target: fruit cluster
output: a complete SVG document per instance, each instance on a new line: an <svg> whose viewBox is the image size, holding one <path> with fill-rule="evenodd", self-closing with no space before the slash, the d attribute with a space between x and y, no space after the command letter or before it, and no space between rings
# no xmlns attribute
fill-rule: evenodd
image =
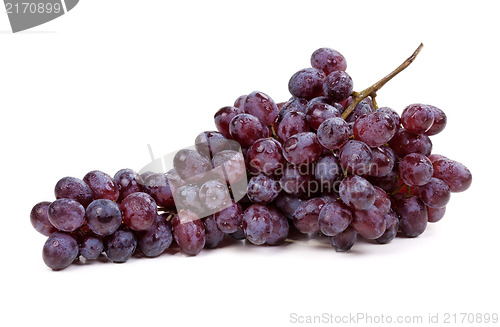
<svg viewBox="0 0 500 327"><path fill-rule="evenodd" d="M112 262L125 262L137 250L149 257L159 256L175 241L182 252L194 256L203 249L217 247L227 234L238 240L244 239L256 245L277 245L285 242L292 228L313 237L322 234L329 237L331 245L339 252L349 251L359 236L377 243L388 243L397 236L415 237L423 233L428 222L437 222L443 217L451 192L463 192L471 185L472 175L464 165L440 155L431 154L432 144L429 137L443 131L447 120L443 111L433 106L419 103L407 106L400 115L391 108L378 106L375 100L376 92L389 80L409 65L420 51L421 47L391 74L362 92L353 92L353 81L346 71L346 59L337 51L327 48L318 49L311 56L311 67L296 72L290 79L288 87L292 97L288 102L276 103L266 94L257 91L239 97L233 105L218 110L214 117L217 131L203 132L195 139L195 148L178 150L173 160L173 168L167 172L147 172L139 174L130 169L121 170L113 177L99 171L89 172L82 180L71 177L62 178L55 186L56 201L39 203L31 210L31 222L36 230L49 237L43 248L43 261L54 270L64 269L80 256L88 260L97 259L103 252Z"/></svg>

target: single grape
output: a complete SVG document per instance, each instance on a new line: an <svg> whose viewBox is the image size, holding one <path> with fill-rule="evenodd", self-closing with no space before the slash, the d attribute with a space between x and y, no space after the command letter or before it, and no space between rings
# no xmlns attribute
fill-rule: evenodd
<svg viewBox="0 0 500 327"><path fill-rule="evenodd" d="M377 111L361 117L354 122L353 129L354 137L372 147L380 146L388 142L394 135L396 131L396 126L393 119L388 115L379 111Z"/></svg>
<svg viewBox="0 0 500 327"><path fill-rule="evenodd" d="M35 205L32 209L30 215L30 220L32 225L34 229L45 236L49 236L54 233L57 232L57 228L54 227L49 220L48 215L48 209L51 203L46 201L45 202L41 202Z"/></svg>
<svg viewBox="0 0 500 327"><path fill-rule="evenodd" d="M449 159L443 155L437 154L432 154L428 156L429 160L433 163L438 160L441 159Z"/></svg>
<svg viewBox="0 0 500 327"><path fill-rule="evenodd" d="M286 218L278 209L273 206L269 206L268 209L271 214L272 224L271 232L266 244L273 245L278 245L283 243L286 239L288 235L289 230L289 226L288 222Z"/></svg>
<svg viewBox="0 0 500 327"><path fill-rule="evenodd" d="M438 208L446 206L449 201L451 196L451 192L449 186L443 181L437 178L432 177L428 183L417 188L416 193L425 205L429 207Z"/></svg>
<svg viewBox="0 0 500 327"><path fill-rule="evenodd" d="M434 119L433 110L426 105L420 104L413 104L406 107L403 111L401 117L401 122L404 128L408 131L415 134L420 134L425 132L429 130L433 123Z"/></svg>
<svg viewBox="0 0 500 327"><path fill-rule="evenodd" d="M428 222L433 223L440 221L444 216L446 211L446 207L436 208L427 207L428 218Z"/></svg>
<svg viewBox="0 0 500 327"><path fill-rule="evenodd" d="M282 145L276 140L272 138L265 138L257 140L249 149L248 152L248 158L250 169L258 173L271 174L280 169L282 170L285 164L285 160L283 154Z"/></svg>
<svg viewBox="0 0 500 327"><path fill-rule="evenodd" d="M278 196L276 200L276 206L287 218L292 219L293 219L293 215L298 206L302 203L301 199L290 195L285 192L281 192Z"/></svg>
<svg viewBox="0 0 500 327"><path fill-rule="evenodd" d="M334 105L330 105L325 103L319 102L310 102L306 109L306 119L310 127L317 130L322 123L329 118L340 117L342 113L343 109L341 105L336 103Z"/></svg>
<svg viewBox="0 0 500 327"><path fill-rule="evenodd" d="M317 132L317 137L320 144L324 147L328 149L333 150L341 148L349 139L351 132L348 123L339 117L333 117L335 118L330 118L322 122L319 126Z"/></svg>
<svg viewBox="0 0 500 327"><path fill-rule="evenodd" d="M328 74L324 80L323 87L324 94L328 97L333 101L338 102L342 101L348 98L351 94L353 90L353 82L351 77L346 72L342 71L334 71Z"/></svg>
<svg viewBox="0 0 500 327"><path fill-rule="evenodd" d="M173 164L175 169L181 178L187 182L192 182L194 183L199 182L207 178L208 173L212 168L210 160L203 156L199 152L192 150L187 149L183 149L177 152L173 160ZM157 181L161 184L158 186L163 186L169 183L166 183L166 179L159 178Z"/></svg>
<svg viewBox="0 0 500 327"><path fill-rule="evenodd" d="M326 190L334 190L339 187L335 184L337 184L339 179L342 174L342 170L339 163L337 157L332 154L327 154L322 157L315 165L314 169L314 175L316 180L320 183L321 189Z"/></svg>
<svg viewBox="0 0 500 327"><path fill-rule="evenodd" d="M320 230L324 235L329 236L333 236L338 234L344 231L349 225L352 221L353 217L351 209L340 200L330 202L326 203L321 210L318 218Z"/></svg>
<svg viewBox="0 0 500 327"><path fill-rule="evenodd" d="M308 132L310 129L304 113L295 111L288 111L283 117L281 121L278 126L277 133L278 137L283 141L285 141L292 136L299 133Z"/></svg>
<svg viewBox="0 0 500 327"><path fill-rule="evenodd" d="M433 175L433 166L430 160L425 156L417 153L413 153L406 156L400 160L399 165L399 175L402 181L406 184L410 186L418 186L423 185L428 183Z"/></svg>
<svg viewBox="0 0 500 327"><path fill-rule="evenodd" d="M200 188L199 193L199 197L201 202L204 207L208 209L208 212L203 212L199 217L204 217L207 213L219 211L225 208L231 204L231 199L228 188L227 189L227 184L217 180L212 180L204 183Z"/></svg>
<svg viewBox="0 0 500 327"><path fill-rule="evenodd" d="M247 95L241 95L236 99L234 103L234 107L244 110L244 106Z"/></svg>
<svg viewBox="0 0 500 327"><path fill-rule="evenodd" d="M278 195L281 190L279 183L272 178L264 174L260 174L251 178L248 184L248 189L247 194L249 198L253 203L262 204L266 204L272 202Z"/></svg>
<svg viewBox="0 0 500 327"><path fill-rule="evenodd" d="M206 241L205 242L205 247L208 248L214 248L218 246L223 241L224 237L224 233L220 230L218 228L214 217L213 215L204 219L203 221L205 232Z"/></svg>
<svg viewBox="0 0 500 327"><path fill-rule="evenodd" d="M377 186L374 186L375 192L375 199L374 206L378 208L380 212L383 215L389 212L391 208L391 201L390 197L384 190Z"/></svg>
<svg viewBox="0 0 500 327"><path fill-rule="evenodd" d="M65 268L71 264L77 257L79 252L78 247L77 241L70 235L65 233L60 232L56 232L49 237L45 243L43 249L42 256L43 260L48 267L54 270L61 270Z"/></svg>
<svg viewBox="0 0 500 327"><path fill-rule="evenodd" d="M376 198L375 188L364 178L356 175L352 175L343 179L340 185L340 196L343 202L352 208L358 210L366 210L373 206Z"/></svg>
<svg viewBox="0 0 500 327"><path fill-rule="evenodd" d="M104 245L102 240L95 236L89 235L85 236L79 244L79 252L81 256L88 260L96 260L101 254L104 250Z"/></svg>
<svg viewBox="0 0 500 327"><path fill-rule="evenodd" d="M237 151L229 150L225 150L215 155L212 161L214 168L215 174L221 175L223 181L224 179L232 185L237 183L243 180L246 182L246 169L245 160L242 153ZM245 189L246 191L246 184Z"/></svg>
<svg viewBox="0 0 500 327"><path fill-rule="evenodd" d="M399 229L399 220L397 215L396 212L391 209L389 212L384 215L385 220L386 224L386 229L383 235L376 239L376 242L380 244L386 244L392 241L396 236Z"/></svg>
<svg viewBox="0 0 500 327"><path fill-rule="evenodd" d="M390 117L391 117L396 127L396 130L400 128L401 123L401 119L398 113L394 110L388 107L381 107L377 109L377 112L380 112L386 114Z"/></svg>
<svg viewBox="0 0 500 327"><path fill-rule="evenodd" d="M120 226L122 222L122 215L120 209L116 203L110 200L104 199L99 199L94 201L87 207L86 212L87 226L96 234L102 236L110 235L114 233Z"/></svg>
<svg viewBox="0 0 500 327"><path fill-rule="evenodd" d="M119 190L118 186L110 175L100 171L95 170L88 173L84 176L83 181L89 186L92 191L94 199L107 199L113 201L117 201L119 197Z"/></svg>
<svg viewBox="0 0 500 327"><path fill-rule="evenodd" d="M186 184L178 189L175 195L176 211L185 210L189 210L201 215L206 211L205 207L202 203L199 197L199 186L195 184Z"/></svg>
<svg viewBox="0 0 500 327"><path fill-rule="evenodd" d="M310 164L318 160L323 152L323 148L318 141L315 133L309 132L299 133L289 138L283 145L283 153L286 160L290 163L296 165L306 164Z"/></svg>
<svg viewBox="0 0 500 327"><path fill-rule="evenodd" d="M431 154L432 148L432 143L430 139L427 135L421 134L413 134L402 128L396 132L394 136L389 142L390 147L393 149L397 156L401 158L409 154L414 153L418 153L427 156Z"/></svg>
<svg viewBox="0 0 500 327"><path fill-rule="evenodd" d="M397 163L397 157L395 153L391 148L386 146L376 147L371 149L373 157L373 162L370 167L368 175L375 177L380 177L387 176L394 168Z"/></svg>
<svg viewBox="0 0 500 327"><path fill-rule="evenodd" d="M247 96L245 100L244 108L245 112L257 118L265 125L271 125L276 119L278 115L279 111L277 106L273 99L266 94L262 92L254 91Z"/></svg>
<svg viewBox="0 0 500 327"><path fill-rule="evenodd" d="M468 189L472 182L472 175L468 168L462 164L456 161L449 159L441 159L433 162L433 169L434 173L433 176L444 181L450 188L451 192L462 192Z"/></svg>
<svg viewBox="0 0 500 327"><path fill-rule="evenodd" d="M121 203L121 207L123 214L123 223L130 228L137 231L141 231L150 229L156 220L157 214L157 204L151 196L145 193L139 192L128 195Z"/></svg>
<svg viewBox="0 0 500 327"><path fill-rule="evenodd" d="M287 193L292 195L299 196L305 194L309 189L309 185L313 178L310 173L306 172L301 172L301 166L288 165L285 169L280 179L280 185L283 190Z"/></svg>
<svg viewBox="0 0 500 327"><path fill-rule="evenodd" d="M290 112L300 112L305 114L309 101L303 98L292 97L289 101L288 100L282 108L281 108L277 118L277 123L280 123L285 115Z"/></svg>
<svg viewBox="0 0 500 327"><path fill-rule="evenodd" d="M334 71L345 71L347 67L347 63L345 59L342 54L335 50L330 48L320 48L313 52L310 60L311 66L315 68L320 69L326 73L324 74L329 74Z"/></svg>
<svg viewBox="0 0 500 327"><path fill-rule="evenodd" d="M352 226L348 226L345 230L333 236L329 237L330 243L334 249L338 252L348 252L356 242L358 233Z"/></svg>
<svg viewBox="0 0 500 327"><path fill-rule="evenodd" d="M257 140L261 138L269 137L269 129L264 124L260 122L258 118L249 114L239 114L234 117L231 121L229 125L229 130L231 135L233 139L240 143L243 148L247 148L251 146Z"/></svg>
<svg viewBox="0 0 500 327"><path fill-rule="evenodd" d="M93 201L93 194L91 188L82 180L77 178L71 177L64 177L57 182L54 191L56 199L68 198L77 201L85 207Z"/></svg>
<svg viewBox="0 0 500 327"><path fill-rule="evenodd" d="M343 169L348 172L354 174L361 175L365 175L369 173L373 162L373 155L370 147L363 142L355 140L349 140L341 149L339 153L339 157L340 163Z"/></svg>
<svg viewBox="0 0 500 327"><path fill-rule="evenodd" d="M206 131L201 133L196 137L195 142L195 146L197 151L204 156L210 159L218 153L225 150L232 150L239 151L239 144L233 140L229 140L219 132L211 131Z"/></svg>
<svg viewBox="0 0 500 327"><path fill-rule="evenodd" d="M325 201L321 198L318 197L307 200L299 205L294 213L293 218L293 222L295 227L302 233L318 233L320 230L319 221L318 217L319 217L320 212L325 204Z"/></svg>
<svg viewBox="0 0 500 327"><path fill-rule="evenodd" d="M404 197L396 201L395 208L396 213L400 216L400 229L406 236L411 237L415 237L421 234L425 231L428 219L427 211L426 207L422 201L415 196L411 196L410 198Z"/></svg>
<svg viewBox="0 0 500 327"><path fill-rule="evenodd" d="M234 201L230 206L214 214L215 221L219 229L223 232L228 234L237 232L238 228L240 227L242 222L243 210L241 204Z"/></svg>
<svg viewBox="0 0 500 327"><path fill-rule="evenodd" d="M444 129L447 123L447 118L444 112L440 109L434 106L428 105L428 106L431 110L433 112L434 120L432 125L429 130L428 130L424 133L429 136L438 134L439 133Z"/></svg>
<svg viewBox="0 0 500 327"><path fill-rule="evenodd" d="M120 195L119 196L118 201L122 201L125 197L133 193L138 192L142 192L142 181L140 176L136 172L131 169L122 169L115 174L113 179L115 183L118 187Z"/></svg>
<svg viewBox="0 0 500 327"><path fill-rule="evenodd" d="M293 96L307 99L311 99L323 95L323 83L327 75L322 71L318 69L314 68L305 68L295 73L290 79L288 84L288 88L290 92Z"/></svg>
<svg viewBox="0 0 500 327"><path fill-rule="evenodd" d="M245 234L247 240L256 245L261 245L267 242L271 235L272 225L273 220L270 212L264 205L254 204L247 208L243 214L242 225L243 230Z"/></svg>
<svg viewBox="0 0 500 327"><path fill-rule="evenodd" d="M227 138L231 138L229 130L229 125L231 121L236 115L244 113L243 109L243 104L241 104L241 107L237 107L235 102L235 107L227 106L222 108L218 110L214 116L214 119L217 130L224 136Z"/></svg>
<svg viewBox="0 0 500 327"><path fill-rule="evenodd" d="M197 255L202 250L205 245L206 239L205 228L202 221L196 213L188 210L181 210L172 220L173 231L174 237L182 252L192 256Z"/></svg>
<svg viewBox="0 0 500 327"><path fill-rule="evenodd" d="M80 227L85 223L85 210L83 206L78 202L74 200L70 199L57 199L49 205L48 210L48 218L50 223L56 228L61 231L70 232L74 231Z"/></svg>
<svg viewBox="0 0 500 327"><path fill-rule="evenodd" d="M386 220L384 216L378 209L375 205L365 210L354 210L352 225L356 230L358 234L367 239L376 239L382 236L386 229Z"/></svg>
<svg viewBox="0 0 500 327"><path fill-rule="evenodd" d="M374 107L372 102L370 98L366 98L361 101L349 115L346 119L347 122L353 123L361 117L368 114L372 113L374 111Z"/></svg>
<svg viewBox="0 0 500 327"><path fill-rule="evenodd" d="M133 232L129 230L125 229L119 229L109 237L106 241L105 252L108 258L112 261L116 263L124 263L132 256L135 251L137 247L137 239ZM134 194L140 194L139 192Z"/></svg>

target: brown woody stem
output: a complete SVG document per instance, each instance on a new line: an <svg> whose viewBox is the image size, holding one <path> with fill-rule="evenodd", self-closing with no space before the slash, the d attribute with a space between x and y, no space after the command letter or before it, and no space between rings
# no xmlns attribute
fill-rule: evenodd
<svg viewBox="0 0 500 327"><path fill-rule="evenodd" d="M352 92L353 100L343 113L341 118L346 119L359 103L364 99L370 95L374 100L377 91L383 87L386 83L398 74L409 66L415 59L423 47L423 43L421 43L411 56L402 63L402 64L389 74L371 86L364 90L360 92Z"/></svg>

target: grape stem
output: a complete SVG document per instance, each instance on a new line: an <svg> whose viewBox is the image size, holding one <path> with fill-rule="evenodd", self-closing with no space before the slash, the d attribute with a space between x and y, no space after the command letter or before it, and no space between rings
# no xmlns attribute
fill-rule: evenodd
<svg viewBox="0 0 500 327"><path fill-rule="evenodd" d="M346 109L342 115L342 119L346 119L361 101L370 95L375 105L376 92L380 89L390 80L398 74L409 66L415 59L423 47L423 43L421 43L411 56L405 60L402 64L389 74L377 82L366 89L360 92L352 92L353 100Z"/></svg>

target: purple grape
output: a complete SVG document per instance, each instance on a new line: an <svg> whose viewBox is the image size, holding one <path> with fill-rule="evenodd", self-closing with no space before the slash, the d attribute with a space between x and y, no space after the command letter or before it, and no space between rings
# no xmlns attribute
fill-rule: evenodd
<svg viewBox="0 0 500 327"><path fill-rule="evenodd" d="M287 193L297 196L303 195L307 192L309 188L309 184L312 180L312 176L308 173L301 173L299 166L288 165L285 169L282 176L280 180L280 185L283 190Z"/></svg>
<svg viewBox="0 0 500 327"><path fill-rule="evenodd" d="M430 160L425 156L417 153L413 153L406 156L400 160L399 165L399 176L404 183L410 186L418 186L423 185L428 183L433 175L433 166Z"/></svg>
<svg viewBox="0 0 500 327"><path fill-rule="evenodd" d="M251 115L255 117L261 121L265 125L271 125L276 119L278 115L279 111L276 104L273 99L266 94L262 92L254 91L247 96L245 100L244 109L246 113Z"/></svg>
<svg viewBox="0 0 500 327"><path fill-rule="evenodd" d="M239 151L239 146L237 142L228 139L219 132L211 131L206 131L201 133L196 137L195 142L195 146L197 151L204 156L210 159L218 153L225 150L232 150Z"/></svg>
<svg viewBox="0 0 500 327"><path fill-rule="evenodd" d="M320 229L323 234L327 236L333 236L338 234L344 231L349 225L352 221L353 217L351 209L347 206L340 200L335 201L326 203L321 210L318 218L319 224Z"/></svg>
<svg viewBox="0 0 500 327"><path fill-rule="evenodd" d="M259 173L271 174L280 169L283 170L285 162L283 155L282 145L276 140L272 138L265 138L256 141L248 150L248 158L250 169Z"/></svg>
<svg viewBox="0 0 500 327"><path fill-rule="evenodd" d="M421 234L425 231L428 219L427 209L423 202L415 196L408 197L410 198L403 197L396 201L395 209L396 213L400 216L400 229L406 236L411 237L415 237Z"/></svg>
<svg viewBox="0 0 500 327"><path fill-rule="evenodd" d="M285 115L290 112L300 112L305 114L309 101L303 98L292 97L289 101L287 101L283 107L280 110L279 114L277 118L277 123L280 123Z"/></svg>
<svg viewBox="0 0 500 327"><path fill-rule="evenodd" d="M279 183L272 178L263 174L260 174L251 178L248 184L248 189L247 193L248 197L253 203L262 204L266 204L272 202L278 195L281 189Z"/></svg>
<svg viewBox="0 0 500 327"><path fill-rule="evenodd" d="M325 204L325 201L321 198L313 198L304 202L299 205L294 213L293 218L293 222L295 227L302 233L318 233L320 230L319 221L318 217L319 217L320 212Z"/></svg>
<svg viewBox="0 0 500 327"><path fill-rule="evenodd" d="M94 201L87 207L86 212L87 226L96 234L102 236L110 235L114 233L120 226L122 222L122 215L120 209L116 203L112 201L105 199L99 199Z"/></svg>
<svg viewBox="0 0 500 327"><path fill-rule="evenodd" d="M231 203L231 199L228 188L227 189L227 184L217 180L212 180L204 183L200 188L199 193L199 197L202 204L211 212L215 211L219 211L227 207ZM201 215L202 217L205 215Z"/></svg>
<svg viewBox="0 0 500 327"><path fill-rule="evenodd" d="M335 117L326 120L319 125L317 132L317 137L320 144L324 147L328 149L333 150L341 148L349 139L351 132L348 123L341 118Z"/></svg>
<svg viewBox="0 0 500 327"><path fill-rule="evenodd" d="M339 163L338 159L333 154L329 154L323 156L315 165L314 175L316 180L320 183L321 189L326 190L334 190L339 187L335 184L337 184L339 179L342 174L342 170Z"/></svg>
<svg viewBox="0 0 500 327"><path fill-rule="evenodd" d="M402 158L407 155L413 153L418 153L427 156L431 154L432 148L432 143L429 137L423 134L413 134L409 132L404 129L401 129L396 132L394 136L389 142L390 147L392 148L398 157Z"/></svg>
<svg viewBox="0 0 500 327"><path fill-rule="evenodd" d="M235 232L227 234L232 238L236 240L245 240L246 238L245 234L241 228L240 228Z"/></svg>
<svg viewBox="0 0 500 327"><path fill-rule="evenodd" d="M365 175L369 173L371 166L373 162L373 155L370 147L364 143L360 141L354 140L349 140L341 149L339 153L339 157L340 163L343 169L348 172L354 174L361 175Z"/></svg>
<svg viewBox="0 0 500 327"><path fill-rule="evenodd" d="M95 236L89 235L85 236L79 244L79 252L81 256L88 260L96 260L101 254L104 250L104 245L102 240Z"/></svg>
<svg viewBox="0 0 500 327"><path fill-rule="evenodd" d="M337 103L331 105L319 102L310 102L306 109L306 119L310 127L317 130L322 123L329 118L340 117L342 113L343 109L341 105Z"/></svg>
<svg viewBox="0 0 500 327"><path fill-rule="evenodd" d="M348 98L351 94L353 90L353 82L351 77L346 72L342 71L333 71L324 79L323 88L324 94L334 102L340 102Z"/></svg>
<svg viewBox="0 0 500 327"><path fill-rule="evenodd" d="M396 164L397 157L394 151L390 148L386 146L376 147L371 149L373 157L373 162L370 167L368 175L375 177L382 177L386 176L391 173Z"/></svg>
<svg viewBox="0 0 500 327"><path fill-rule="evenodd" d="M231 121L229 125L229 130L231 135L233 139L240 143L243 148L249 148L256 141L261 138L265 138L269 136L269 130L259 119L252 115L248 114L239 114L234 117Z"/></svg>
<svg viewBox="0 0 500 327"><path fill-rule="evenodd" d="M230 206L214 214L215 221L219 229L223 232L228 234L237 232L238 229L242 223L243 211L241 204L233 202Z"/></svg>
<svg viewBox="0 0 500 327"><path fill-rule="evenodd" d="M408 131L415 134L420 134L424 133L430 129L433 123L434 119L434 115L433 111L429 106L422 104L413 104L406 107L403 111L401 117L401 122L404 128Z"/></svg>
<svg viewBox="0 0 500 327"><path fill-rule="evenodd" d="M271 232L266 244L273 245L278 245L283 243L286 239L288 235L289 230L289 226L288 222L286 218L279 210L272 206L269 206L268 209L271 214L272 224Z"/></svg>
<svg viewBox="0 0 500 327"><path fill-rule="evenodd" d="M311 99L323 95L323 83L327 75L322 71L318 69L314 68L305 68L295 73L290 79L288 84L288 88L290 92L293 96L307 99Z"/></svg>
<svg viewBox="0 0 500 327"><path fill-rule="evenodd" d="M150 229L156 220L157 214L157 204L151 196L145 193L139 192L128 195L122 202L121 207L123 214L123 223L130 228L137 231L141 231Z"/></svg>
<svg viewBox="0 0 500 327"><path fill-rule="evenodd" d="M373 104L370 98L365 98L365 99L361 101L349 115L346 119L347 122L353 123L361 117L368 114L372 113L374 110Z"/></svg>
<svg viewBox="0 0 500 327"><path fill-rule="evenodd" d="M118 201L122 201L125 197L133 193L138 192L142 192L142 185L141 187L142 182L141 178L136 172L131 169L122 169L115 174L113 179L115 183L118 187L120 195Z"/></svg>
<svg viewBox="0 0 500 327"><path fill-rule="evenodd" d="M385 214L389 212L391 208L391 200L389 195L382 189L380 187L374 186L375 194L375 201L373 205L379 210L381 214Z"/></svg>
<svg viewBox="0 0 500 327"><path fill-rule="evenodd" d="M434 208L440 208L446 206L449 201L451 196L451 192L449 186L443 181L437 178L432 177L428 183L417 188L416 193L418 196L426 206Z"/></svg>
<svg viewBox="0 0 500 327"><path fill-rule="evenodd" d="M79 251L77 242L71 235L60 232L56 232L47 239L44 245L42 255L43 260L47 266L53 270L61 270L65 268L71 264L77 257Z"/></svg>
<svg viewBox="0 0 500 327"><path fill-rule="evenodd" d="M175 202L177 211L184 210L190 210L200 215L206 210L200 199L199 194L199 186L194 184L186 184L178 189L175 195Z"/></svg>
<svg viewBox="0 0 500 327"><path fill-rule="evenodd" d="M289 138L283 145L283 153L286 160L290 163L296 165L306 164L310 164L318 160L323 152L323 148L318 141L315 133L309 132L299 133Z"/></svg>
<svg viewBox="0 0 500 327"><path fill-rule="evenodd" d="M386 114L390 117L391 117L396 127L396 130L400 128L401 123L401 119L398 113L394 110L388 107L381 107L377 109L377 112L385 113Z"/></svg>
<svg viewBox="0 0 500 327"><path fill-rule="evenodd" d="M230 150L225 150L215 155L212 161L216 174L222 174L225 180L232 185L246 179L246 169L245 160L241 152Z"/></svg>
<svg viewBox="0 0 500 327"><path fill-rule="evenodd" d="M438 160L441 159L448 159L448 158L442 155L438 154L432 154L428 156L429 160L433 163Z"/></svg>
<svg viewBox="0 0 500 327"><path fill-rule="evenodd" d="M216 124L217 129L221 134L227 138L231 138L229 130L229 125L231 121L236 115L244 113L244 111L239 108L243 108L243 104L241 104L241 107L236 107L236 103L234 107L230 106L224 107L218 110L214 116L215 126Z"/></svg>
<svg viewBox="0 0 500 327"><path fill-rule="evenodd" d="M267 242L271 235L272 225L273 219L271 214L265 206L257 204L254 204L247 208L243 214L242 225L243 230L245 234L247 240L256 245L261 245Z"/></svg>
<svg viewBox="0 0 500 327"><path fill-rule="evenodd" d="M220 230L218 229L214 216L209 216L203 220L204 227L205 231L205 238L206 236L205 247L208 248L213 248L217 247L220 243L222 243L224 237L224 233Z"/></svg>
<svg viewBox="0 0 500 327"><path fill-rule="evenodd" d="M376 242L380 244L386 244L392 241L396 236L399 229L399 220L397 214L392 210L389 211L389 212L384 215L385 220L386 224L386 229L383 235L376 239Z"/></svg>
<svg viewBox="0 0 500 327"><path fill-rule="evenodd" d="M114 233L107 239L105 248L105 252L108 258L112 261L116 263L124 263L132 256L135 251L137 247L137 239L133 232L129 230L125 229L119 229ZM139 192L134 194L140 194Z"/></svg>
<svg viewBox="0 0 500 327"><path fill-rule="evenodd" d="M244 109L244 106L247 95L241 95L236 99L234 103L234 107L241 109Z"/></svg>
<svg viewBox="0 0 500 327"><path fill-rule="evenodd" d="M384 215L379 211L377 207L373 206L365 210L354 210L352 225L356 230L358 234L367 239L376 239L382 236L386 229L386 221Z"/></svg>
<svg viewBox="0 0 500 327"><path fill-rule="evenodd" d="M368 177L369 180L372 184L377 186L384 190L385 192L390 193L394 192L399 186L400 184L398 177L398 171L397 166L393 166L395 167L386 175L381 177Z"/></svg>
<svg viewBox="0 0 500 327"><path fill-rule="evenodd" d="M175 208L175 203L173 194L170 186L168 177L163 173L156 173L152 175L145 179L143 187L145 193L149 194L155 201L157 205L166 208Z"/></svg>
<svg viewBox="0 0 500 327"><path fill-rule="evenodd" d="M74 231L80 227L85 223L85 210L83 206L78 202L74 200L70 199L57 199L49 205L48 210L48 218L50 223L56 228L61 231L70 232Z"/></svg>
<svg viewBox="0 0 500 327"><path fill-rule="evenodd" d="M276 200L276 206L287 218L292 219L293 219L293 215L298 206L302 203L301 199L290 195L284 192L281 192L278 196Z"/></svg>
<svg viewBox="0 0 500 327"><path fill-rule="evenodd" d="M73 199L81 204L85 207L93 201L93 194L91 189L83 180L72 177L64 177L58 181L55 187L54 191L56 199L60 199L64 198Z"/></svg>
<svg viewBox="0 0 500 327"><path fill-rule="evenodd" d="M119 189L117 184L116 184L111 176L103 172L95 170L88 173L84 176L83 181L89 186L92 191L94 199L107 199L113 201L117 201L119 197Z"/></svg>
<svg viewBox="0 0 500 327"><path fill-rule="evenodd" d="M433 223L440 221L444 216L446 211L446 207L436 208L427 207L428 218L428 222Z"/></svg>
<svg viewBox="0 0 500 327"><path fill-rule="evenodd" d="M324 74L329 74L334 71L345 71L347 67L347 63L345 59L342 54L335 50L330 48L320 48L313 52L310 60L312 67L320 69L326 73Z"/></svg>
<svg viewBox="0 0 500 327"><path fill-rule="evenodd" d="M472 175L468 168L462 164L456 161L449 159L441 159L433 162L433 176L444 181L450 188L451 192L462 192L468 189L472 182Z"/></svg>
<svg viewBox="0 0 500 327"><path fill-rule="evenodd" d="M41 202L35 205L32 209L30 215L30 220L32 225L34 229L45 236L49 236L57 231L57 227L56 229L50 222L48 216L48 209L51 203L52 202Z"/></svg>
<svg viewBox="0 0 500 327"><path fill-rule="evenodd" d="M277 133L278 137L283 141L285 141L292 136L301 133L309 131L309 126L306 119L306 115L304 113L295 111L290 111L285 114L282 119L278 126Z"/></svg>
<svg viewBox="0 0 500 327"><path fill-rule="evenodd" d="M361 117L357 120L355 122L353 126L353 133L355 138L365 143L371 147L375 147L380 146L388 142L394 135L396 131L396 126L393 119L385 113L377 111Z"/></svg>
<svg viewBox="0 0 500 327"><path fill-rule="evenodd" d="M212 168L212 166L209 159L206 158L196 151L187 149L183 149L177 152L173 160L173 164L175 169L181 178L187 182L192 182L194 183L199 182L207 178L208 173ZM159 179L160 185L161 186L165 185L163 179Z"/></svg>
<svg viewBox="0 0 500 327"><path fill-rule="evenodd" d="M439 133L444 129L447 123L447 117L445 113L440 109L436 107L429 105L428 106L431 110L433 112L434 120L432 126L424 133L429 136L438 134Z"/></svg>
<svg viewBox="0 0 500 327"><path fill-rule="evenodd" d="M205 245L206 239L205 229L203 223L195 213L188 210L181 210L172 220L173 231L174 237L182 252L192 256L197 255L202 250Z"/></svg>
<svg viewBox="0 0 500 327"><path fill-rule="evenodd" d="M376 198L375 188L365 179L359 176L355 175L351 175L343 179L340 185L340 196L343 202L352 208L358 210L366 210L373 206Z"/></svg>
<svg viewBox="0 0 500 327"><path fill-rule="evenodd" d="M348 226L344 231L337 234L333 236L329 237L330 243L334 249L338 252L348 252L356 242L358 233L356 231L352 226Z"/></svg>

